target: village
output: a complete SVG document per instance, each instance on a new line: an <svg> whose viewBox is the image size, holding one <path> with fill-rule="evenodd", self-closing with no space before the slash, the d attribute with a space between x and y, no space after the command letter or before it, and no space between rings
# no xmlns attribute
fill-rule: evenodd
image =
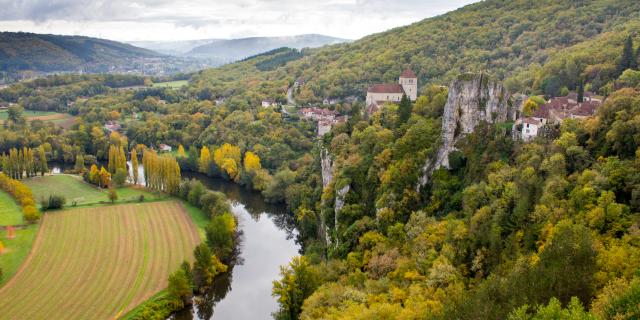
<svg viewBox="0 0 640 320"><path fill-rule="evenodd" d="M596 111L602 104L602 99L597 97L594 93L588 91L581 94L574 92L569 92L565 97L553 97L537 107L529 116L523 112L519 112L519 117L513 125L514 138L520 139L526 142L535 139L544 125L559 125L566 119L582 119L594 115ZM387 103L399 103L404 94L413 102L417 99L418 81L416 74L411 69L407 69L398 77L398 83L392 84L374 84L368 87L365 102L365 110L366 116L370 116L379 111ZM346 122L349 116L343 115L336 111L315 106L298 109L298 114L302 120L316 121L318 138L329 132L334 124ZM324 99L323 105L335 105L338 99ZM277 104L271 100L266 100L262 102L262 107L269 107ZM519 96L519 100L525 103L529 98L525 96ZM301 84L300 80L297 80L295 85Z"/></svg>

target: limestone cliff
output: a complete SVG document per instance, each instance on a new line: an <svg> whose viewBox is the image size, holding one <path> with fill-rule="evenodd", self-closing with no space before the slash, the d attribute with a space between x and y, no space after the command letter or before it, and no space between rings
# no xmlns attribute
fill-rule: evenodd
<svg viewBox="0 0 640 320"><path fill-rule="evenodd" d="M333 178L333 166L331 157L328 149L319 142L320 148L321 175L322 177L323 189L327 187Z"/></svg>
<svg viewBox="0 0 640 320"><path fill-rule="evenodd" d="M500 82L493 81L483 74L463 74L450 85L448 96L444 111L441 138L441 145L435 157L426 161L418 187L424 186L428 181L433 171L441 167L449 168L449 154L456 149L455 145L465 135L472 132L480 122L497 123L515 120L517 108L513 108L509 93Z"/></svg>

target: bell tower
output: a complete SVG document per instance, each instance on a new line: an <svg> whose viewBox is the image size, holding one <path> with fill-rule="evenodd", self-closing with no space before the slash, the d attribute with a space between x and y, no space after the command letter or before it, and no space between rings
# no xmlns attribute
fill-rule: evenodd
<svg viewBox="0 0 640 320"><path fill-rule="evenodd" d="M417 98L417 89L418 91L417 82L417 77L413 71L407 68L399 77L399 82L408 98L412 101L415 101Z"/></svg>

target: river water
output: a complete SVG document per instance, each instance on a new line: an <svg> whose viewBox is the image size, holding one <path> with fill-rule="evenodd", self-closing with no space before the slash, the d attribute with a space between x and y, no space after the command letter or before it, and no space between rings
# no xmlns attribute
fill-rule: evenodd
<svg viewBox="0 0 640 320"><path fill-rule="evenodd" d="M175 320L208 319L224 320L229 319L271 319L271 313L277 310L278 305L271 293L273 281L280 279L279 267L288 263L292 257L298 255L300 248L295 241L295 222L284 206L266 203L260 194L246 189L236 184L220 179L215 179L199 174L183 173L183 178L200 180L210 190L223 192L231 202L233 212L237 217L242 235L240 240L238 263L230 267L230 271L216 278L213 288L203 297L195 297L193 306L172 316ZM60 172L60 166L53 166L52 172ZM144 174L140 169L140 178Z"/></svg>
<svg viewBox="0 0 640 320"><path fill-rule="evenodd" d="M213 289L206 295L201 303L195 303L191 309L176 314L174 318L179 320L196 319L271 319L271 313L277 310L278 306L275 298L271 296L272 282L279 279L279 267L288 263L294 255L298 255L299 247L295 242L295 230L293 217L281 206L266 203L260 194L246 190L238 185L224 180L211 178L198 174L182 174L186 178L196 178L205 184L209 189L225 193L232 204L232 209L238 220L242 235L240 245L240 262L233 267L232 271L217 279Z"/></svg>

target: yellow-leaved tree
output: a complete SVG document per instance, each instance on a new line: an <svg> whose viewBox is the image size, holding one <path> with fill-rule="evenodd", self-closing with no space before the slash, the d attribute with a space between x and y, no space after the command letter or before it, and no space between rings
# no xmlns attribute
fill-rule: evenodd
<svg viewBox="0 0 640 320"><path fill-rule="evenodd" d="M208 168L211 161L211 157L210 152L207 146L203 146L200 152L199 165L199 171L203 173L207 173L207 168Z"/></svg>
<svg viewBox="0 0 640 320"><path fill-rule="evenodd" d="M228 143L224 143L221 147L214 150L213 160L218 167L222 171L227 173L232 180L238 181L240 176L239 164L241 160L241 152L239 147L232 145Z"/></svg>
<svg viewBox="0 0 640 320"><path fill-rule="evenodd" d="M182 144L181 143L178 147L178 157L185 158L187 157L185 150Z"/></svg>
<svg viewBox="0 0 640 320"><path fill-rule="evenodd" d="M244 163L244 170L248 173L254 173L261 169L261 165L259 156L250 151L245 152Z"/></svg>

